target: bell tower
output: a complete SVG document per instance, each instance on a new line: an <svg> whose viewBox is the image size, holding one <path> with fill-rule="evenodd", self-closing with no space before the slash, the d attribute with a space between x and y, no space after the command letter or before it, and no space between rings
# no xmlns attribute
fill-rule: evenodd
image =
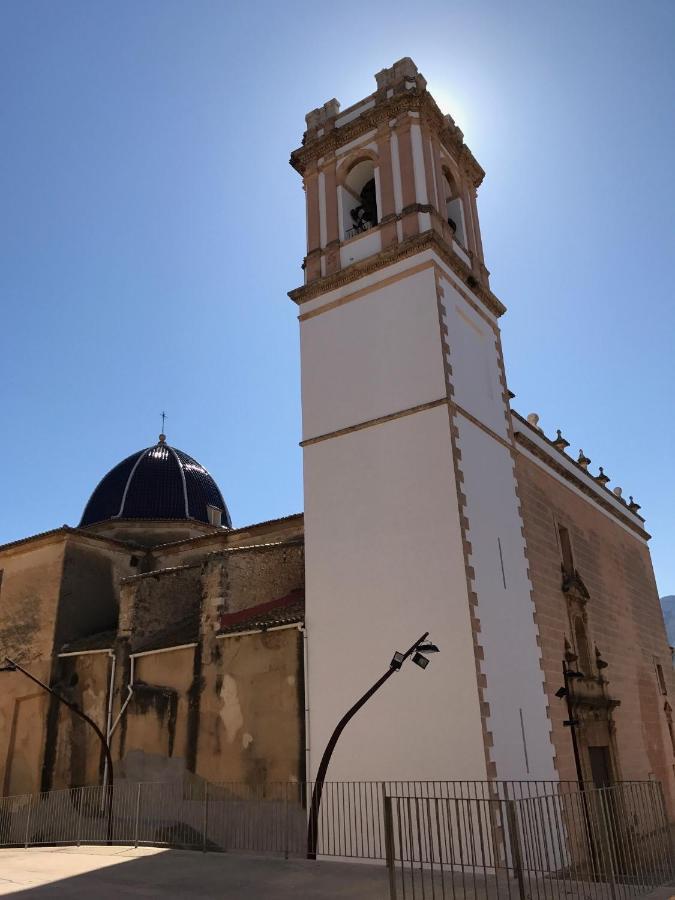
<svg viewBox="0 0 675 900"><path fill-rule="evenodd" d="M308 238L303 285L289 294L300 308L305 516L309 779L314 777L323 751L339 718L384 670L395 649L403 650L427 630L441 651L425 671L408 664L357 715L340 740L328 776L330 780L417 779L556 778L514 466L513 440L498 321L506 309L490 290L481 241L475 194L484 175L451 117L441 113L412 59L405 58L376 74L376 92L343 111L335 99L308 113L302 146L291 154L291 163L304 180Z"/></svg>

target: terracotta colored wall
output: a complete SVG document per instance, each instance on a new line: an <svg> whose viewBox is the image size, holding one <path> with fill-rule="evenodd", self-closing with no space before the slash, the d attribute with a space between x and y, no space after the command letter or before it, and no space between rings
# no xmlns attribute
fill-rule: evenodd
<svg viewBox="0 0 675 900"><path fill-rule="evenodd" d="M564 702L553 695L562 683L561 669L565 636L571 639L566 597L561 588L562 582L558 524L569 529L575 566L590 595L587 605L589 646L597 645L608 665L603 674L608 680L608 693L621 702L613 714L618 768L617 776L624 779L646 779L656 777L662 781L671 807L671 814L675 814L673 767L675 760L664 711L665 701L674 702L675 680L648 547L593 504L579 496L545 470L519 453L517 471L531 575L538 619L558 770L561 779L576 779L569 729L561 724L567 716ZM653 658L662 664L667 683L668 697L660 692Z"/></svg>

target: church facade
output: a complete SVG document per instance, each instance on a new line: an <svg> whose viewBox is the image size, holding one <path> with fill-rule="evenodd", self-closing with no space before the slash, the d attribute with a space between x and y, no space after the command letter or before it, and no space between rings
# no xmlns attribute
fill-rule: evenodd
<svg viewBox="0 0 675 900"><path fill-rule="evenodd" d="M439 110L412 60L404 59L377 74L375 92L343 112L335 99L306 115L307 131L290 161L304 182L308 241L303 284L290 293L300 317L305 512L282 519L233 529L225 501L207 470L164 438L124 460L101 480L75 529L67 526L0 547L0 656L15 659L93 717L109 737L117 779L160 781L190 778L251 783L312 780L336 722L386 668L394 650L404 650L425 631L440 649L427 669L405 665L345 730L330 766L331 780L585 780L599 784L625 779L659 779L675 814L675 750L671 704L675 681L640 506L591 470L589 457L571 455L563 435L546 436L535 414L523 418L511 405L498 326L506 308L491 290L483 254L476 196L484 174L454 121ZM99 744L83 723L17 672L0 674L0 775L4 795L97 783L105 773Z"/></svg>

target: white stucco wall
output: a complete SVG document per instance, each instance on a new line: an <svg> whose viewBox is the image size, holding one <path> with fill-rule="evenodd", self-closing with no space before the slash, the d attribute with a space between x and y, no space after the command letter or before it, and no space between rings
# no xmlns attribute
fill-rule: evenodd
<svg viewBox="0 0 675 900"><path fill-rule="evenodd" d="M441 649L424 672L410 662L388 682L348 726L339 743L328 774L329 779L485 779L485 766L465 576L453 471L447 407L441 406L312 445L305 449L305 531L308 657L310 770L314 778L323 750L338 720L387 668L394 650L405 650L427 629Z"/></svg>
<svg viewBox="0 0 675 900"><path fill-rule="evenodd" d="M513 461L509 450L484 431L460 415L456 420L459 431L458 446L462 453L463 490L467 499L466 512L469 524L468 538L472 549L470 560L475 573L474 588L478 597L478 615L481 624L480 641L484 651L482 670L488 680L484 695L490 707L488 726L495 740L491 753L499 779L556 779L543 683L530 583L513 472Z"/></svg>
<svg viewBox="0 0 675 900"><path fill-rule="evenodd" d="M312 438L442 398L446 394L434 277L430 268L301 322L303 439Z"/></svg>
<svg viewBox="0 0 675 900"><path fill-rule="evenodd" d="M487 679L485 698L491 707L488 727L495 741L491 753L500 779L537 778L554 780L553 754L540 659L522 527L507 424L495 334L490 326L455 289L449 279L442 278L443 300L455 403L485 426L484 431L460 412L456 415L466 513L469 523L470 563L475 572L474 589L478 597L478 615L481 624L480 641L484 654L481 668Z"/></svg>

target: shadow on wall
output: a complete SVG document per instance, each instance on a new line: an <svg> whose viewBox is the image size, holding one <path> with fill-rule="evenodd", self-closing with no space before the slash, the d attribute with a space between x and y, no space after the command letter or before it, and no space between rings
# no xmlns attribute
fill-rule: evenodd
<svg viewBox="0 0 675 900"><path fill-rule="evenodd" d="M0 850L0 892L4 893L8 882L13 886L32 880L35 886L12 892L11 896L24 900L54 898L116 900L120 897L161 897L165 900L184 900L188 898L229 898L239 900L246 898L283 900L303 896L321 900L325 898L358 897L362 900L383 900L388 894L387 870L384 866L267 858L250 855L203 854L199 852L147 849L136 850L120 847L84 847L65 850Z"/></svg>

